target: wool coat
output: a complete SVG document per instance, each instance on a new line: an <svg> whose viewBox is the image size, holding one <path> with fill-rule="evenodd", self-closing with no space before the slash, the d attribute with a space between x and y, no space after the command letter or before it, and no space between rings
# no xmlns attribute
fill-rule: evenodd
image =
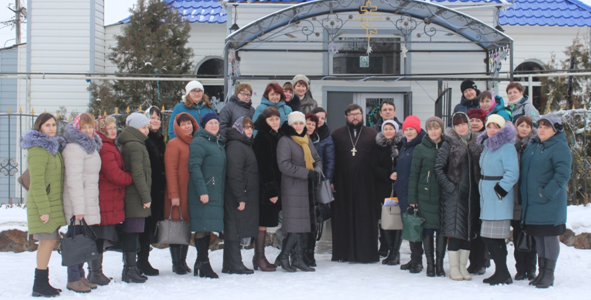
<svg viewBox="0 0 591 300"><path fill-rule="evenodd" d="M408 188L408 200L409 204L418 204L422 217L425 219L424 228L429 229L440 229L440 212L441 190L439 183L436 178L434 168L437 155L443 143L444 137L439 143L435 143L427 134L422 139L421 144L417 145L414 152L411 165Z"/></svg>
<svg viewBox="0 0 591 300"><path fill-rule="evenodd" d="M443 236L465 240L472 240L480 231L480 217L478 185L480 170L478 163L482 149L482 145L476 143L477 136L473 134L469 142L465 143L452 128L447 128L444 133L444 141L437 155L434 168L436 177L441 187L441 231Z"/></svg>
<svg viewBox="0 0 591 300"><path fill-rule="evenodd" d="M274 131L268 124L262 115L255 122L255 127L258 131L253 143L253 148L257 161L259 177L259 225L265 227L274 227L278 226L278 218L282 205L280 192L281 182L281 174L277 160L277 144L282 135L280 131ZM273 203L269 200L274 197L278 197L277 203Z"/></svg>
<svg viewBox="0 0 591 300"><path fill-rule="evenodd" d="M522 100L520 100L517 104L513 105L508 105L507 108L511 113L512 120L516 120L523 116L527 116L531 118L533 122L537 122L541 117L538 111L531 102L527 96L523 96Z"/></svg>
<svg viewBox="0 0 591 300"><path fill-rule="evenodd" d="M62 200L64 170L60 142L65 143L62 137L51 137L37 130L32 129L26 132L21 140L21 147L28 150L27 159L27 163L29 168L30 180L29 190L27 194L27 222L29 234L42 233L53 233L60 227L66 225ZM49 214L49 221L44 224L40 219L40 215Z"/></svg>
<svg viewBox="0 0 591 300"><path fill-rule="evenodd" d="M527 136L521 139L518 134L516 137L515 146L517 152L518 158L518 163L521 167L521 159L525 150L527 146L538 134L536 128L532 128L532 132ZM522 205L520 190L520 181L518 181L514 187L514 203L513 220L517 220L517 221L521 220L522 210Z"/></svg>
<svg viewBox="0 0 591 300"><path fill-rule="evenodd" d="M375 203L378 205L383 204L385 198L390 197L394 189L394 181L389 178L394 171L396 166L396 162L399 154L399 150L402 146L402 142L405 138L401 131L397 131L395 136L391 139L386 139L382 132L381 132L376 135L376 139L377 149L376 153L377 159L377 164L375 164L375 171L374 171L376 178L375 182L376 186L376 194L379 201ZM396 196L396 192L394 190L394 196ZM381 209L377 210L381 213Z"/></svg>
<svg viewBox="0 0 591 300"><path fill-rule="evenodd" d="M409 206L408 195L409 183L413 154L416 146L420 144L423 138L427 133L422 129L417 136L413 140L409 141L405 138L403 139L402 144L395 169L397 173L397 179L395 182L395 187L401 213L405 213Z"/></svg>
<svg viewBox="0 0 591 300"><path fill-rule="evenodd" d="M166 194L166 180L164 160L166 145L164 141L164 136L158 131L154 131L150 129L145 145L149 155L150 165L152 169L151 176L152 176L151 195L152 202L150 207L151 215L146 219L145 226L145 231L149 233L150 240L152 243L156 243L157 239L155 235L157 223L164 219L164 205Z"/></svg>
<svg viewBox="0 0 591 300"><path fill-rule="evenodd" d="M323 167L323 172L325 176L329 179L332 184L334 176L335 158L335 154L334 143L330 134L330 130L326 122L324 125L316 129L316 132L310 137L312 140L315 148L317 152L320 156L322 161Z"/></svg>
<svg viewBox="0 0 591 300"><path fill-rule="evenodd" d="M122 154L125 165L125 170L132 174L133 184L127 186L125 194L125 214L126 218L145 218L151 215L151 209L144 209L142 205L152 203L151 194L152 177L151 174L152 171L148 152L146 148L145 143L148 137L134 127L128 126L123 131L117 138L117 142L122 145Z"/></svg>
<svg viewBox="0 0 591 300"><path fill-rule="evenodd" d="M259 220L259 180L258 167L256 157L252 147L252 139L247 137L234 129L230 127L226 133L227 138L226 147L227 160L226 179L226 188L224 198L224 238L228 240L238 241L242 238L253 237L258 235ZM241 202L245 202L245 208L241 211L237 209Z"/></svg>
<svg viewBox="0 0 591 300"><path fill-rule="evenodd" d="M187 113L181 113L176 116L176 119L173 124L176 137L168 142L164 157L165 163L167 190L167 195L165 199L164 210L164 217L167 218L171 213L171 199L175 198L179 198L180 206L184 221L190 222L188 203L188 188L190 176L188 163L190 154L190 145L193 138L193 134L188 134L183 132L177 122L178 118L182 115L188 115L191 119L194 133L199 127L195 119ZM172 211L172 220L180 220L179 210L175 207Z"/></svg>
<svg viewBox="0 0 591 300"><path fill-rule="evenodd" d="M274 103L267 99L263 96L261 100L261 103L257 107L253 116L253 120L257 120L258 118L262 113L265 109L272 107L276 108L279 111L280 115L280 120L281 124L282 124L287 121L287 117L292 111L291 107L286 104L285 101L280 101L276 103ZM258 135L258 129L257 131L256 135L257 133Z"/></svg>
<svg viewBox="0 0 591 300"><path fill-rule="evenodd" d="M484 148L480 158L479 163L481 170L481 175L488 176L498 176L503 178L500 180L484 180L482 176L479 182L480 204L480 219L493 221L498 220L511 220L513 216L514 193L513 186L517 183L519 176L519 168L516 150L514 144L516 133L514 126L508 123L490 138L486 131L478 136L478 143L484 143ZM500 200L494 189L497 184L508 194Z"/></svg>
<svg viewBox="0 0 591 300"><path fill-rule="evenodd" d="M210 232L222 232L224 229L223 217L224 213L224 197L226 169L226 152L224 147L225 141L224 137L215 136L207 131L203 128L199 128L194 134L193 139L190 145L189 167L190 179L188 188L189 212L191 227L191 231ZM199 197L203 195L208 195L209 199L208 203L202 203Z"/></svg>
<svg viewBox="0 0 591 300"><path fill-rule="evenodd" d="M100 225L101 222L99 200L99 175L101 168L101 160L99 152L102 146L102 140L96 133L92 138L75 128L70 123L65 127L63 136L68 143L62 152L65 169L64 178L63 200L65 219L69 220L76 215L83 215L85 220L88 225Z"/></svg>
<svg viewBox="0 0 591 300"><path fill-rule="evenodd" d="M299 136L293 127L285 123L281 128L285 135L279 141L277 147L277 158L279 169L281 172L281 188L283 219L282 230L289 233L305 233L313 231L312 222L316 222L315 211L315 206L313 192L310 194L308 175L309 171L306 167L302 146L292 139L292 136L306 137L306 133L305 129ZM322 162L320 157L316 151L311 140L308 139L308 143L314 162L314 170L319 173L322 172Z"/></svg>
<svg viewBox="0 0 591 300"><path fill-rule="evenodd" d="M527 147L521 160L520 189L523 209L522 216L522 223L529 225L561 225L566 223L567 213L567 196L566 187L571 175L572 155L564 132L560 132L542 143L538 136L532 140Z"/></svg>
<svg viewBox="0 0 591 300"><path fill-rule="evenodd" d="M101 138L103 145L99 153L101 160L101 167L99 175L99 202L101 218L101 225L112 225L122 223L125 219L124 201L126 186L133 183L131 173L126 172L124 162L121 153L115 144L114 140L107 137L101 132L95 133Z"/></svg>
<svg viewBox="0 0 591 300"><path fill-rule="evenodd" d="M246 116L252 119L255 112L254 108L251 101L247 102L244 102L239 99L235 93L230 98L226 105L221 109L219 116L220 129L219 130L221 136L225 136L227 130L232 128L233 124L241 117L245 117Z"/></svg>
<svg viewBox="0 0 591 300"><path fill-rule="evenodd" d="M201 122L201 117L202 117L209 113L217 113L211 108L206 106L204 101L202 100L199 104L195 104L190 108L184 105L184 100L175 106L172 113L169 121L168 132L168 141L176 137L174 131L174 127L173 123L177 115L183 112L189 113L197 122L199 125Z"/></svg>

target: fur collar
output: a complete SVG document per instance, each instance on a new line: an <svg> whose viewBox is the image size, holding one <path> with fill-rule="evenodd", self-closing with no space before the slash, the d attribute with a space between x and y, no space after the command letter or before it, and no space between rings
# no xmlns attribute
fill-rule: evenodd
<svg viewBox="0 0 591 300"><path fill-rule="evenodd" d="M503 128L499 130L496 134L489 138L486 131L485 131L479 135L477 140L478 144L483 144L492 151L494 151L498 149L505 144L509 143L514 144L517 133L513 125L508 122Z"/></svg>
<svg viewBox="0 0 591 300"><path fill-rule="evenodd" d="M281 132L282 131L284 135L289 136L297 136L302 137L306 136L306 131L305 127L301 134L297 134L296 130L286 122L284 122L281 128Z"/></svg>
<svg viewBox="0 0 591 300"><path fill-rule="evenodd" d="M516 136L516 142L515 140L516 150L525 149L530 142L538 135L536 127L532 128L532 132L527 136L523 138L523 139L519 137L519 135Z"/></svg>
<svg viewBox="0 0 591 300"><path fill-rule="evenodd" d="M75 129L72 125L72 123L70 123L65 127L63 135L66 140L70 143L74 143L80 145L84 149L87 154L92 154L96 150L98 153L102 147L102 140L96 132L93 137L90 137L84 133L79 130Z"/></svg>
<svg viewBox="0 0 591 300"><path fill-rule="evenodd" d="M317 128L315 132L319 135L319 139L322 140L326 139L327 138L331 135L331 132L326 122L324 125L320 127Z"/></svg>
<svg viewBox="0 0 591 300"><path fill-rule="evenodd" d="M394 158L398 157L399 153L399 144L400 146L405 137L402 133L402 131L397 131L394 137L390 139L387 139L382 132L378 133L376 136L376 144L381 147L384 148L390 146L392 151L391 152L392 157Z"/></svg>
<svg viewBox="0 0 591 300"><path fill-rule="evenodd" d="M21 140L21 147L25 149L29 149L33 147L39 147L43 148L53 155L55 155L64 148L67 142L63 137L59 136L55 137L51 137L37 130L31 129L25 133Z"/></svg>
<svg viewBox="0 0 591 300"><path fill-rule="evenodd" d="M281 130L281 126L278 131L273 130L266 121L262 114L256 119L255 124L255 128L258 132L257 131L257 135L261 134L269 136L277 140L282 136Z"/></svg>
<svg viewBox="0 0 591 300"><path fill-rule="evenodd" d="M482 144L477 143L477 138L475 134L473 134L468 144L464 143L459 135L450 127L444 131L444 141L450 144L447 169L447 175L449 180L456 184L457 184L461 181L465 163L466 161L466 157L469 153L472 163L477 169L479 158L483 148ZM475 174L480 174L479 172L475 171Z"/></svg>

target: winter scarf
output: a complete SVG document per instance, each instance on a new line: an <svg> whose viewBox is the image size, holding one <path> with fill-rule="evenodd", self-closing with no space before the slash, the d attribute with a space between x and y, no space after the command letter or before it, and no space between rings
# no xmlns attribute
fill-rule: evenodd
<svg viewBox="0 0 591 300"><path fill-rule="evenodd" d="M66 139L68 143L74 143L80 145L84 149L87 154L91 154L95 151L100 152L102 145L102 139L96 134L92 137L90 137L84 133L74 127L75 125L74 120L65 127L63 135L65 139Z"/></svg>
<svg viewBox="0 0 591 300"><path fill-rule="evenodd" d="M388 139L384 136L383 132L378 133L376 136L376 144L381 147L385 147L390 146L392 151L391 152L392 159L398 157L399 153L398 145L402 142L405 137L402 132L403 131L397 131L395 135L395 136L390 139Z"/></svg>
<svg viewBox="0 0 591 300"><path fill-rule="evenodd" d="M488 136L486 131L480 134L477 139L478 144L483 144L492 151L494 151L498 149L502 146L507 143L514 143L517 133L514 126L508 122L504 127L499 130L496 134L491 137Z"/></svg>
<svg viewBox="0 0 591 300"><path fill-rule="evenodd" d="M236 120L237 121L233 124L232 128L238 131L238 132L246 137L250 140L254 139L253 138L253 136L252 136L249 138L246 136L244 129L244 119L245 117L243 116Z"/></svg>
<svg viewBox="0 0 591 300"><path fill-rule="evenodd" d="M282 128L286 135L290 136L303 150L304 154L304 158L306 166L306 169L311 170L315 170L313 165L315 161L312 156L309 144L309 140L305 130L305 128L301 135L298 135L294 128L284 123Z"/></svg>
<svg viewBox="0 0 591 300"><path fill-rule="evenodd" d="M55 155L64 148L67 142L64 138L60 136L56 137L52 137L37 130L31 129L25 133L21 140L21 147L24 149L29 149L35 147L40 147L46 150L53 155Z"/></svg>
<svg viewBox="0 0 591 300"><path fill-rule="evenodd" d="M487 115L492 112L495 108L497 104L496 101L494 93L492 91L488 91L491 95L491 107L487 110L485 111L483 110L485 113Z"/></svg>
<svg viewBox="0 0 591 300"><path fill-rule="evenodd" d="M508 101L507 107L512 107L517 104L521 101L523 100L523 96L518 99L514 101Z"/></svg>

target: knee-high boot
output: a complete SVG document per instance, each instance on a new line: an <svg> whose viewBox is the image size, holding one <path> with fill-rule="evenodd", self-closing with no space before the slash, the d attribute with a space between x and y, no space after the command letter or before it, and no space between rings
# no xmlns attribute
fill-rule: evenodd
<svg viewBox="0 0 591 300"><path fill-rule="evenodd" d="M282 248L280 253L276 259L275 265L280 266L286 271L291 272L296 272L296 269L292 267L289 260L290 254L294 251L299 239L299 234L292 233L288 233L283 240Z"/></svg>
<svg viewBox="0 0 591 300"><path fill-rule="evenodd" d="M445 255L447 242L447 237L443 236L440 233L436 235L436 275L439 277L445 277L446 275L444 269L444 263L443 263Z"/></svg>
<svg viewBox="0 0 591 300"><path fill-rule="evenodd" d="M144 274L150 276L155 276L159 275L159 270L152 267L148 259L149 259L150 245L150 241L149 232L144 232L139 235L140 250L137 254L137 268Z"/></svg>
<svg viewBox="0 0 591 300"><path fill-rule="evenodd" d="M181 245L172 245L173 244L169 245L169 247L170 252L172 261L172 271L178 275L182 275L187 274L187 272L183 267L181 263Z"/></svg>
<svg viewBox="0 0 591 300"><path fill-rule="evenodd" d="M261 269L261 271L276 271L276 265L270 263L265 256L265 248L266 230L259 230L258 235L255 240L255 253L253 257L253 269L256 270Z"/></svg>
<svg viewBox="0 0 591 300"><path fill-rule="evenodd" d="M200 238L194 238L195 247L197 251L197 256L196 261L194 267L194 276L204 277L209 278L215 279L220 278L213 270L210 264L209 257L208 258L210 240L210 236L209 234L204 237Z"/></svg>
<svg viewBox="0 0 591 300"><path fill-rule="evenodd" d="M435 277L435 269L434 248L434 236L432 235L424 235L423 240L423 246L426 259L427 263L427 267L426 274L429 277Z"/></svg>

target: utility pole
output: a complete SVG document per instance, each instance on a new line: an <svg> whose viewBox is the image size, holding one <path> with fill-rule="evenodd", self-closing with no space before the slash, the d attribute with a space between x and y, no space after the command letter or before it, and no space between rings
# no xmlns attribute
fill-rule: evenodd
<svg viewBox="0 0 591 300"><path fill-rule="evenodd" d="M16 43L17 45L21 43L21 20L20 22L21 11L20 0L15 0L15 16L16 36Z"/></svg>

